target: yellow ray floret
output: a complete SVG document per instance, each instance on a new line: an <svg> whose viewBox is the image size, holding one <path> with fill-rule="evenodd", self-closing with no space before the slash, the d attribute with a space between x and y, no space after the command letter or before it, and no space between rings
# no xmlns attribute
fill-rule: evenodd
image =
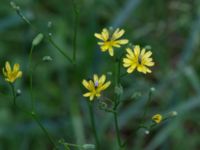
<svg viewBox="0 0 200 150"><path fill-rule="evenodd" d="M5 68L3 68L3 74L4 76L6 81L12 83L14 83L17 78L21 78L22 76L22 71L20 71L20 65L18 64L14 64L13 70L11 67L9 62L7 61L5 64Z"/></svg>
<svg viewBox="0 0 200 150"><path fill-rule="evenodd" d="M89 91L86 93L82 95L85 97L89 97L89 100L92 101L95 97L99 97L101 96L101 92L108 88L109 87L111 83L110 81L106 82L105 83L106 79L106 76L104 75L100 76L102 77L97 77L99 76L95 74L94 73L93 80L86 81L85 78L82 82L83 86Z"/></svg>
<svg viewBox="0 0 200 150"><path fill-rule="evenodd" d="M155 62L154 64L152 57L151 59L152 52L150 51L145 52L147 51L144 48L141 50L139 45L137 45L132 48L134 49L128 48L126 49L127 53L125 58L123 58L123 66L128 69L127 70L128 73L132 73L136 68L138 72L141 72L145 74L147 73L151 73L151 70L147 67L151 67L155 65Z"/></svg>
<svg viewBox="0 0 200 150"><path fill-rule="evenodd" d="M157 122L157 124L161 122L163 117L162 116L161 114L157 114L153 116L152 119L156 124Z"/></svg>
<svg viewBox="0 0 200 150"><path fill-rule="evenodd" d="M128 43L128 40L126 39L120 39L123 35L126 32L122 29L117 28L112 34L108 29L104 28L101 33L95 33L94 36L102 41L100 42L98 42L98 46L99 44L102 52L108 51L110 55L110 56L114 56L114 47L119 48L120 48L122 44L123 45Z"/></svg>

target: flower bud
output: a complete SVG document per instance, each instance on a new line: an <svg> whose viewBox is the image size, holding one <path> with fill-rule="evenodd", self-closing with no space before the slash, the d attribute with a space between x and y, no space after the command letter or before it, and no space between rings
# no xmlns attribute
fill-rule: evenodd
<svg viewBox="0 0 200 150"><path fill-rule="evenodd" d="M93 144L85 144L81 147L86 150L89 149L95 149L95 145Z"/></svg>
<svg viewBox="0 0 200 150"><path fill-rule="evenodd" d="M153 87L151 87L150 90L151 92L155 92L155 88Z"/></svg>
<svg viewBox="0 0 200 150"><path fill-rule="evenodd" d="M19 89L17 89L16 94L16 96L20 96L21 94L21 90Z"/></svg>
<svg viewBox="0 0 200 150"><path fill-rule="evenodd" d="M169 114L173 117L174 117L178 115L179 114L175 111L173 111Z"/></svg>
<svg viewBox="0 0 200 150"><path fill-rule="evenodd" d="M42 59L42 61L47 62L49 62L53 60L51 56L44 56Z"/></svg>
<svg viewBox="0 0 200 150"><path fill-rule="evenodd" d="M151 132L149 130L145 130L145 134L147 135Z"/></svg>
<svg viewBox="0 0 200 150"><path fill-rule="evenodd" d="M34 46L38 46L36 45L40 44L44 37L45 36L41 33L40 33L33 39L32 44Z"/></svg>

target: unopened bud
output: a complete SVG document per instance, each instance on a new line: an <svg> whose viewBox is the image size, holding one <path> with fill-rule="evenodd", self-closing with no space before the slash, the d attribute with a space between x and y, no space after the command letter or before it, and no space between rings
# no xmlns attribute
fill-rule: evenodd
<svg viewBox="0 0 200 150"><path fill-rule="evenodd" d="M145 130L145 134L147 135L151 132L149 130Z"/></svg>
<svg viewBox="0 0 200 150"><path fill-rule="evenodd" d="M10 3L10 4L12 8L16 10L20 10L20 7L16 5L12 0Z"/></svg>
<svg viewBox="0 0 200 150"><path fill-rule="evenodd" d="M153 88L152 86L150 89L151 92L154 92L155 90L154 86Z"/></svg>
<svg viewBox="0 0 200 150"><path fill-rule="evenodd" d="M51 56L45 56L41 59L45 62L49 62L53 60Z"/></svg>
<svg viewBox="0 0 200 150"><path fill-rule="evenodd" d="M107 72L107 75L112 76L112 72Z"/></svg>
<svg viewBox="0 0 200 150"><path fill-rule="evenodd" d="M86 150L89 149L95 149L95 145L93 144L85 144L81 147Z"/></svg>
<svg viewBox="0 0 200 150"><path fill-rule="evenodd" d="M171 114L172 117L174 117L178 115L178 113L176 111L172 111Z"/></svg>
<svg viewBox="0 0 200 150"><path fill-rule="evenodd" d="M50 20L47 25L49 29L50 28L52 27L52 22Z"/></svg>
<svg viewBox="0 0 200 150"><path fill-rule="evenodd" d="M21 90L19 89L17 89L16 94L16 96L20 96L21 94Z"/></svg>
<svg viewBox="0 0 200 150"><path fill-rule="evenodd" d="M45 36L41 33L40 33L33 39L32 44L34 46L38 46L36 45L40 44L44 37Z"/></svg>

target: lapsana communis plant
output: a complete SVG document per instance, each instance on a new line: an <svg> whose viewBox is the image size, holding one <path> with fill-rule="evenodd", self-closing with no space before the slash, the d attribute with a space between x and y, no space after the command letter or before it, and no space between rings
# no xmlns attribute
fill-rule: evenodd
<svg viewBox="0 0 200 150"><path fill-rule="evenodd" d="M101 141L99 139L95 123L94 103L106 104L100 109L113 114L113 120L115 128L117 141L119 147L124 148L126 144L126 140L121 138L121 132L119 126L118 116L119 112L119 106L123 103L121 97L123 96L122 71L125 70L128 74L133 73L136 71L140 72L144 74L152 73L151 66L152 68L155 64L152 57L152 52L138 45L135 45L131 47L126 47L130 41L128 39L124 38L125 34L125 30L120 28L112 29L114 28L103 28L100 33L95 33L94 36L99 40L97 44L100 46L100 50L112 57L113 62L112 75L110 75L108 80L105 74L99 76L96 74L94 74L92 79L84 79L82 83L86 90L83 95L88 101L89 110L92 127L94 134L96 145L90 144L85 144L79 145L66 142L61 142L67 150L71 147L85 149L90 148L94 149L95 148L101 150ZM26 111L33 118L43 131L55 148L57 148L57 144L40 121L37 113L35 107L35 100L33 94L33 77L36 70L34 64L32 57L33 50L45 39L59 51L70 63L74 65L78 65L77 60L77 39L79 12L78 8L73 0L74 11L75 13L75 22L73 40L73 53L72 57L67 54L54 42L52 38L52 34L47 34L39 30L24 16L19 7L15 3L11 2L11 6L15 9L19 16L27 23L33 27L39 33L34 39L30 50L29 61L29 66L30 72L29 76L30 80L30 92L32 104L32 108L31 111ZM152 117L149 117L147 110L148 104L146 106L141 121L138 125L138 129L144 128L146 134L149 134L152 128L156 125L160 124L168 118L160 114L153 115ZM2 71L6 81L12 85L18 79L22 77L22 72L19 64L14 64L13 70L8 61L6 63L5 67ZM50 56L46 56L41 59L45 62L53 61ZM12 88L14 99L14 104L16 99L16 91L13 85ZM148 103L149 105L151 99L151 95L153 91L151 88L148 98ZM152 121L150 125L144 123L148 120ZM174 116L178 113L173 112L170 117ZM106 102L109 100L110 103L109 108ZM108 92L110 96L106 96L106 92Z"/></svg>

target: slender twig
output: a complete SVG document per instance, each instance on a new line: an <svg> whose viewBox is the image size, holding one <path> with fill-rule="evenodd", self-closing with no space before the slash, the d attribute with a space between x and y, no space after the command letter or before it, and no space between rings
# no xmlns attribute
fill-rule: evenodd
<svg viewBox="0 0 200 150"><path fill-rule="evenodd" d="M94 114L92 102L88 102L88 104L90 116L91 123L94 136L96 145L96 149L99 150L99 141L96 129L96 127L94 118Z"/></svg>

